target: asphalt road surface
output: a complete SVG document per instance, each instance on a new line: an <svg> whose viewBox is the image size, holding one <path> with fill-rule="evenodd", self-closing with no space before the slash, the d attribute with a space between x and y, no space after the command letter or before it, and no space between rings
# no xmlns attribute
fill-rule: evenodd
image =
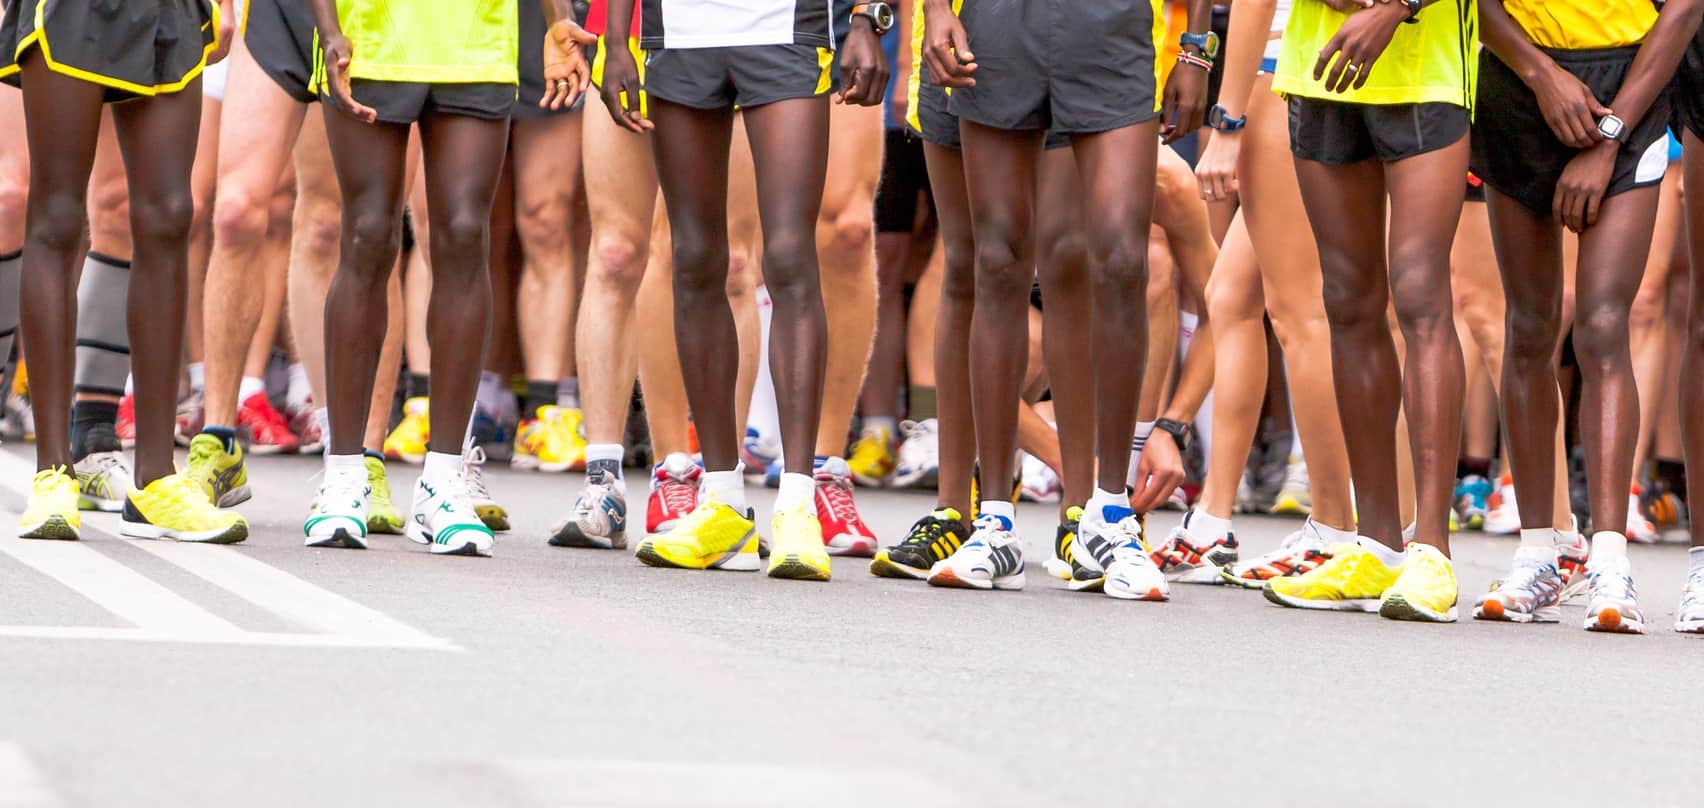
<svg viewBox="0 0 1704 808"><path fill-rule="evenodd" d="M299 526L319 465L310 458L252 460L251 540L232 549L119 540L115 515L87 517L81 544L0 541L0 808L68 806L734 806L1349 805L1704 805L1704 640L1669 632L1686 561L1680 544L1632 549L1652 633L1642 638L1586 634L1578 600L1555 626L1397 624L1372 616L1280 610L1251 591L1178 585L1169 604L1132 603L1063 590L1041 572L1055 518L1049 505L1020 508L1030 572L1025 592L957 592L869 576L862 560L837 560L831 584L773 581L758 575L644 568L627 553L548 548L543 531L568 508L580 477L489 472L492 488L516 519L490 559L433 557L401 537L380 537L368 552L301 548ZM1515 542L1469 534L1456 539L1456 566L1467 603L1505 566ZM861 510L887 542L932 504L921 492L860 492ZM27 446L0 448L0 519L15 519L31 466ZM1297 521L1238 519L1246 554L1270 550ZM392 484L404 500L414 471L396 465ZM643 481L633 474L629 502L642 511ZM1150 523L1162 537L1177 515L1159 514ZM766 514L770 492L758 490L753 504Z"/></svg>

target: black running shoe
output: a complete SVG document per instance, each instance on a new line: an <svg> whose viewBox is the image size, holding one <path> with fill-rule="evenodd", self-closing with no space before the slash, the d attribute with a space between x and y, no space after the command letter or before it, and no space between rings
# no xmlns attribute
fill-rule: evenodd
<svg viewBox="0 0 1704 808"><path fill-rule="evenodd" d="M970 531L954 508L940 508L918 520L899 544L878 551L870 565L871 573L881 577L914 579L921 580L926 579L935 563L950 556L969 538Z"/></svg>

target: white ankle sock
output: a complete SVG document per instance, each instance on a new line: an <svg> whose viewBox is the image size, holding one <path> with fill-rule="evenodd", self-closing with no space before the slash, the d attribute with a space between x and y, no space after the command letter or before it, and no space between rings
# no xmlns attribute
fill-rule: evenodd
<svg viewBox="0 0 1704 808"><path fill-rule="evenodd" d="M1599 531L1593 533L1591 537L1590 560L1595 561L1601 558L1625 558L1627 554L1627 539L1625 534L1612 531Z"/></svg>
<svg viewBox="0 0 1704 808"><path fill-rule="evenodd" d="M460 475L462 458L460 454L428 451L425 457L420 480L441 480Z"/></svg>
<svg viewBox="0 0 1704 808"><path fill-rule="evenodd" d="M239 405L247 400L253 395L265 393L265 381L258 377L242 376L238 396Z"/></svg>
<svg viewBox="0 0 1704 808"><path fill-rule="evenodd" d="M980 516L993 516L1004 520L1006 529L1010 530L1015 524L1015 508L1011 502L1006 500L984 500L977 505Z"/></svg>
<svg viewBox="0 0 1704 808"><path fill-rule="evenodd" d="M1394 568L1402 565L1406 558L1406 554L1402 551L1394 550L1374 539L1366 537L1360 537L1357 542L1365 549L1372 553L1388 567Z"/></svg>
<svg viewBox="0 0 1704 808"><path fill-rule="evenodd" d="M1358 535L1355 531L1335 528L1310 519L1307 521L1312 527L1316 534L1329 544L1338 544L1358 541Z"/></svg>
<svg viewBox="0 0 1704 808"><path fill-rule="evenodd" d="M1185 523L1190 534L1199 540L1212 540L1228 535L1231 530L1232 520L1211 515L1201 508L1197 508L1185 516Z"/></svg>
<svg viewBox="0 0 1704 808"><path fill-rule="evenodd" d="M738 468L726 471L704 472L701 478L700 489L702 496L714 497L718 501L731 507L743 515L747 509L743 475Z"/></svg>
<svg viewBox="0 0 1704 808"><path fill-rule="evenodd" d="M203 362L190 362L185 366L191 391L203 391L205 384L205 366ZM131 391L131 385L127 380L126 393Z"/></svg>
<svg viewBox="0 0 1704 808"><path fill-rule="evenodd" d="M1554 549L1556 542L1556 531L1552 528L1540 528L1532 529L1522 528L1520 532L1520 548L1533 547L1547 549Z"/></svg>
<svg viewBox="0 0 1704 808"><path fill-rule="evenodd" d="M779 513L801 510L814 514L816 513L814 498L815 492L815 482L811 475L796 473L783 473L780 477L778 494L774 504L774 512Z"/></svg>

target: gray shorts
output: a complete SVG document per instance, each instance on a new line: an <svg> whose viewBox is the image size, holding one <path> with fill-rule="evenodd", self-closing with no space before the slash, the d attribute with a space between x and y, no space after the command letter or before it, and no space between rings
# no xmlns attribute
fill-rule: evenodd
<svg viewBox="0 0 1704 808"><path fill-rule="evenodd" d="M965 4L961 17L977 60L976 86L953 91L949 99L952 112L966 120L1004 130L1053 130L1066 134L1089 134L1119 129L1157 118L1153 10L1148 0L978 0Z"/></svg>
<svg viewBox="0 0 1704 808"><path fill-rule="evenodd" d="M915 133L929 144L959 151L962 147L958 119L949 109L949 96L944 89L932 84L925 78L919 81L917 117L922 129ZM1044 149L1068 148L1071 144L1069 135L1051 128L1046 134Z"/></svg>
<svg viewBox="0 0 1704 808"><path fill-rule="evenodd" d="M830 75L834 52L826 48L796 44L704 48L650 50L645 52L644 90L651 98L698 109L750 108L776 102L824 95L832 90Z"/></svg>
<svg viewBox="0 0 1704 808"><path fill-rule="evenodd" d="M1292 96L1289 100L1288 115L1292 152L1298 158L1329 165L1349 165L1372 159L1388 163L1436 150L1456 143L1469 132L1470 112L1459 105L1436 102L1409 104L1375 105Z"/></svg>
<svg viewBox="0 0 1704 808"><path fill-rule="evenodd" d="M356 78L352 80L351 89L355 100L375 109L378 120L385 123L400 124L416 123L428 113L438 113L493 120L510 118L517 98L517 85L490 83L439 84L380 81ZM321 87L322 100L329 99L329 93Z"/></svg>

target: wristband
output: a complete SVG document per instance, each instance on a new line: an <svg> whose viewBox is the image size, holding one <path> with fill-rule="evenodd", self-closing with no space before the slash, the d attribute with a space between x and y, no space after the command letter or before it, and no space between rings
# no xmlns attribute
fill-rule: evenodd
<svg viewBox="0 0 1704 808"><path fill-rule="evenodd" d="M1186 64L1194 66L1210 72L1213 66L1213 60L1187 52L1181 52L1176 59L1179 64Z"/></svg>

